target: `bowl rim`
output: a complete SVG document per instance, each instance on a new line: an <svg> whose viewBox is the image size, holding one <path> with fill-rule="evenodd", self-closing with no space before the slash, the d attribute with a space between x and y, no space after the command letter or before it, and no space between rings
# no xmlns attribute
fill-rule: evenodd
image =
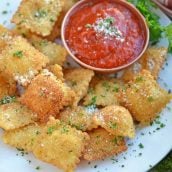
<svg viewBox="0 0 172 172"><path fill-rule="evenodd" d="M70 56L75 61L80 65L84 67L98 72L109 73L116 72L126 68L130 66L134 63L140 59L146 50L149 44L150 35L149 28L147 24L146 20L144 17L136 7L132 4L124 0L110 0L123 5L127 8L132 12L134 11L136 13L134 14L138 16L140 22L144 28L145 32L145 41L144 46L140 54L134 59L130 62L126 64L117 67L111 68L105 68L95 67L87 64L78 59L71 51L70 48L67 43L65 37L65 28L67 21L68 23L68 18L72 17L71 16L71 13L75 10L80 7L80 5L84 4L85 3L92 2L92 0L80 0L67 12L63 20L61 28L61 39L64 46L68 52ZM100 0L96 0L98 1Z"/></svg>

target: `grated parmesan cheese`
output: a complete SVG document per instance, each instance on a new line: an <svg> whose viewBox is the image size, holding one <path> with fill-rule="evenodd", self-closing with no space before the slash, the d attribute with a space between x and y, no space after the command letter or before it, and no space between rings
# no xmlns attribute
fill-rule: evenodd
<svg viewBox="0 0 172 172"><path fill-rule="evenodd" d="M32 79L33 79L37 72L38 71L30 70L29 71L27 74L23 75L16 75L14 76L14 80L20 85L25 86L30 83Z"/></svg>
<svg viewBox="0 0 172 172"><path fill-rule="evenodd" d="M93 114L98 111L98 110L95 105L90 105L92 106L87 106L85 109L88 114Z"/></svg>
<svg viewBox="0 0 172 172"><path fill-rule="evenodd" d="M115 20L115 18L108 16L105 18L98 18L95 23L95 24L92 25L88 24L85 26L88 28L93 28L95 31L96 32L100 34L104 34L106 39L107 37L108 39L112 37L114 37L118 40L122 42L124 42L125 39L124 38L121 31L116 27L114 26Z"/></svg>

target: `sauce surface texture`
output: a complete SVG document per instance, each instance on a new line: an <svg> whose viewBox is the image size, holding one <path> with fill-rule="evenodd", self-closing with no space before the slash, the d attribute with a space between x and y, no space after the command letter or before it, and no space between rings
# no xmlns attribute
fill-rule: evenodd
<svg viewBox="0 0 172 172"><path fill-rule="evenodd" d="M81 61L91 66L99 68L112 68L121 66L129 63L138 56L141 52L144 46L145 40L144 32L137 16L124 6L120 4L112 2L102 0L102 1L87 4L76 10L74 12L70 17L65 29L65 38L68 45L73 54Z"/></svg>

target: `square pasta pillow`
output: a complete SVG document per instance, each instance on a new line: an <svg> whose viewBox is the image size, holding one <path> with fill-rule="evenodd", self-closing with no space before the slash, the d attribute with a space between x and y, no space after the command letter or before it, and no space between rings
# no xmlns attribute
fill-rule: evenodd
<svg viewBox="0 0 172 172"><path fill-rule="evenodd" d="M122 103L131 113L136 121L140 122L142 124L150 123L151 121L155 119L155 118L167 104L170 100L172 96L168 94L168 92L161 88L155 80L154 78L149 71L145 70L144 70L134 77L134 79L127 84L125 89L123 89L121 96Z"/></svg>

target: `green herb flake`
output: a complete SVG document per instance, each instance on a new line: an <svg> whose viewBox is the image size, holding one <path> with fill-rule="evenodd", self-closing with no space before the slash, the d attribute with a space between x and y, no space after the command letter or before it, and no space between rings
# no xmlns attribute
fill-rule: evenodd
<svg viewBox="0 0 172 172"><path fill-rule="evenodd" d="M94 165L94 168L97 168L97 165Z"/></svg>
<svg viewBox="0 0 172 172"><path fill-rule="evenodd" d="M119 92L119 85L115 84L113 90L113 92L117 92L115 93Z"/></svg>
<svg viewBox="0 0 172 172"><path fill-rule="evenodd" d="M94 98L93 96L89 105L90 106L91 105L95 105L96 104L97 96L94 96Z"/></svg>
<svg viewBox="0 0 172 172"><path fill-rule="evenodd" d="M140 76L136 78L136 82L142 82L143 81L143 77Z"/></svg>
<svg viewBox="0 0 172 172"><path fill-rule="evenodd" d="M68 133L69 131L69 130L66 125L63 125L61 131L62 134Z"/></svg>
<svg viewBox="0 0 172 172"><path fill-rule="evenodd" d="M8 13L5 9L3 12L2 10L2 14L7 14Z"/></svg>
<svg viewBox="0 0 172 172"><path fill-rule="evenodd" d="M56 130L56 127L54 126L52 126L47 129L47 134L51 134L50 135Z"/></svg>
<svg viewBox="0 0 172 172"><path fill-rule="evenodd" d="M115 19L113 17L109 17L105 19L105 22L109 24L110 25L114 23Z"/></svg>
<svg viewBox="0 0 172 172"><path fill-rule="evenodd" d="M16 101L16 97L14 96L7 96L3 97L0 101L1 106L2 104L6 104L11 103Z"/></svg>
<svg viewBox="0 0 172 172"><path fill-rule="evenodd" d="M27 155L29 153L27 152L23 149L19 148L15 148L20 152L21 156ZM18 154L17 155L18 157Z"/></svg>
<svg viewBox="0 0 172 172"><path fill-rule="evenodd" d="M107 91L111 90L110 89L110 86L108 82L104 81L102 84L102 85L106 90Z"/></svg>
<svg viewBox="0 0 172 172"><path fill-rule="evenodd" d="M151 96L149 96L147 100L150 102L153 102L154 100L155 99Z"/></svg>
<svg viewBox="0 0 172 172"><path fill-rule="evenodd" d="M15 57L22 58L23 56L23 51L17 51L13 53L14 58Z"/></svg>
<svg viewBox="0 0 172 172"><path fill-rule="evenodd" d="M112 122L111 123L110 121L109 126L111 129L116 129L117 128L117 124Z"/></svg>
<svg viewBox="0 0 172 172"><path fill-rule="evenodd" d="M140 149L143 149L144 147L145 146L141 143L138 145Z"/></svg>
<svg viewBox="0 0 172 172"><path fill-rule="evenodd" d="M36 11L34 15L34 17L39 19L43 18L47 16L47 12L44 10L39 9L39 10Z"/></svg>
<svg viewBox="0 0 172 172"><path fill-rule="evenodd" d="M38 166L34 169L39 170L40 170L40 166Z"/></svg>
<svg viewBox="0 0 172 172"><path fill-rule="evenodd" d="M52 18L50 18L50 22L52 22L52 23L56 21Z"/></svg>

